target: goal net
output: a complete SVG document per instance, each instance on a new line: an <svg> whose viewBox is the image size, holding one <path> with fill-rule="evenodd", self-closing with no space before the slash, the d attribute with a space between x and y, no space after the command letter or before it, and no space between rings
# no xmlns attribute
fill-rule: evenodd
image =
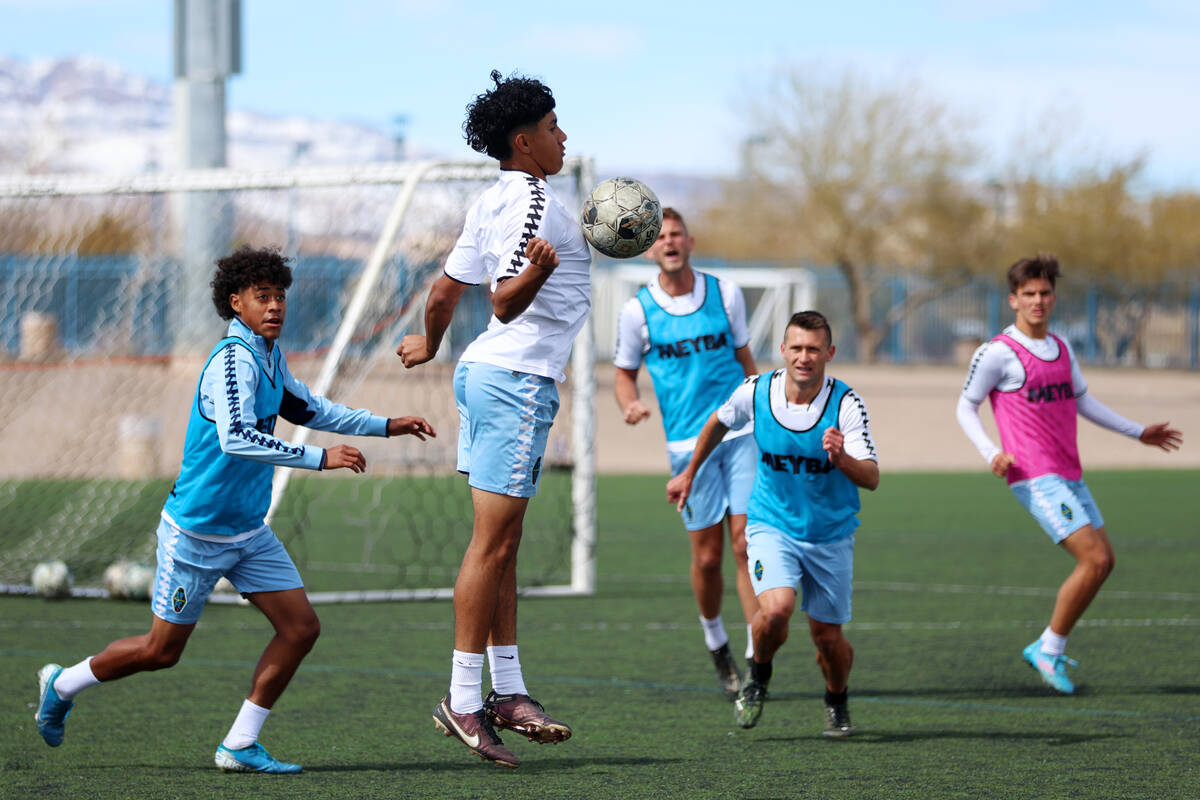
<svg viewBox="0 0 1200 800"><path fill-rule="evenodd" d="M439 433L436 439L342 437L294 428L280 419L275 435L322 446L348 440L366 453L368 473L277 470L270 523L295 560L315 602L449 597L472 528L470 489L454 469L458 420L450 380L457 354L486 326L491 310L486 286L465 292L436 361L405 371L393 351L404 333L423 331L424 300L459 232L468 206L497 177L494 163L412 162L349 168L311 168L262 172L203 170L122 178L87 176L0 176L0 592L28 592L32 568L42 560L61 559L71 568L76 595L101 595L105 567L121 559L153 563L158 514L180 464L188 411L203 362L225 328L210 302L213 261L243 244L280 247L292 260L294 277L282 345L294 374L321 395L387 416L420 415ZM538 497L528 509L517 582L527 593L589 593L594 587L593 349L590 322L577 340L558 418L552 430ZM552 182L565 203L579 207L592 181L590 162L573 158Z"/></svg>

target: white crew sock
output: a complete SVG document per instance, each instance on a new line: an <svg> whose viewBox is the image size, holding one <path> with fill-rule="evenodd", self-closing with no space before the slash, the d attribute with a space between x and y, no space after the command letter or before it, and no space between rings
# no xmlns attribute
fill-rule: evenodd
<svg viewBox="0 0 1200 800"><path fill-rule="evenodd" d="M487 647L487 658L490 670L492 689L497 695L528 694L523 678L517 645Z"/></svg>
<svg viewBox="0 0 1200 800"><path fill-rule="evenodd" d="M1064 655L1068 636L1064 636L1054 633L1048 625L1040 637L1040 649L1045 653L1052 656Z"/></svg>
<svg viewBox="0 0 1200 800"><path fill-rule="evenodd" d="M753 660L754 649L752 629L752 624L748 622L746 626L747 642L745 656L748 662L749 661Z"/></svg>
<svg viewBox="0 0 1200 800"><path fill-rule="evenodd" d="M452 657L452 671L450 687L450 710L457 714L473 713L483 707L481 688L484 653L472 653L454 650Z"/></svg>
<svg viewBox="0 0 1200 800"><path fill-rule="evenodd" d="M231 728L222 742L224 746L232 750L239 750L250 746L256 743L260 732L271 710L261 707L246 699L243 704Z"/></svg>
<svg viewBox="0 0 1200 800"><path fill-rule="evenodd" d="M59 697L65 700L70 700L79 692L92 686L96 685L100 682L94 675L90 667L90 663L93 657L89 657L83 661L70 667L64 668L55 681L54 688Z"/></svg>
<svg viewBox="0 0 1200 800"><path fill-rule="evenodd" d="M706 619L701 615L699 619L703 629L706 646L710 651L714 651L728 643L729 639L723 624L722 618L719 613L714 619Z"/></svg>

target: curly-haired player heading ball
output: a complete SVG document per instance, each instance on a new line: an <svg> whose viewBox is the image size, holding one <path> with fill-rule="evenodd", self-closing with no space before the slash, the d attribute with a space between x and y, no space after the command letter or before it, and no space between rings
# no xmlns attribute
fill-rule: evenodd
<svg viewBox="0 0 1200 800"><path fill-rule="evenodd" d="M454 588L455 628L450 689L433 710L434 723L449 736L456 736L481 758L514 768L520 761L495 734L495 727L512 730L536 742L561 742L571 735L570 727L548 716L526 689L518 655L516 632L516 560L527 504L536 492L548 433L558 407L556 381L560 381L576 334L584 323L590 307L590 253L577 220L555 196L546 178L563 169L566 137L558 123L553 95L539 80L491 72L494 86L470 102L463 130L470 147L499 160L500 178L470 208L461 236L429 294L425 316L425 335L407 335L396 352L409 369L430 360L436 353L462 292L471 284L490 283L493 315L487 328L462 354L453 378L459 414L458 469L468 476L474 510L473 532ZM491 673L491 694L482 698L482 674L486 651Z"/></svg>

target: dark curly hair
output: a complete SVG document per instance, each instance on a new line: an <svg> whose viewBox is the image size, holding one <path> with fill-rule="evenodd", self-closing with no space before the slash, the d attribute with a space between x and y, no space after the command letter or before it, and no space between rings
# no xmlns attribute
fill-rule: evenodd
<svg viewBox="0 0 1200 800"><path fill-rule="evenodd" d="M467 115L463 125L464 137L472 149L499 160L506 160L512 156L511 136L517 129L536 124L555 107L555 100L549 88L537 80L514 75L505 79L498 70L494 70L489 74L496 87L475 97L467 107Z"/></svg>
<svg viewBox="0 0 1200 800"><path fill-rule="evenodd" d="M275 284L287 289L293 280L289 259L281 254L278 248L253 248L245 244L232 254L216 261L217 269L211 282L213 302L220 317L226 320L233 319L235 313L229 301L230 296L252 286L264 284Z"/></svg>

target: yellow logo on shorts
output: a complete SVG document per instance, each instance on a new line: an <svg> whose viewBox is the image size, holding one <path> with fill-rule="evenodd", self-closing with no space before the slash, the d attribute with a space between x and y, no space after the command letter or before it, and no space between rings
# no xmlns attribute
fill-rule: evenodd
<svg viewBox="0 0 1200 800"><path fill-rule="evenodd" d="M764 570L761 560L756 560L754 567L754 575L757 580L761 581L763 576Z"/></svg>
<svg viewBox="0 0 1200 800"><path fill-rule="evenodd" d="M1065 519L1069 521L1073 519L1073 513L1071 508L1064 503L1060 504L1060 511L1062 515Z"/></svg>

